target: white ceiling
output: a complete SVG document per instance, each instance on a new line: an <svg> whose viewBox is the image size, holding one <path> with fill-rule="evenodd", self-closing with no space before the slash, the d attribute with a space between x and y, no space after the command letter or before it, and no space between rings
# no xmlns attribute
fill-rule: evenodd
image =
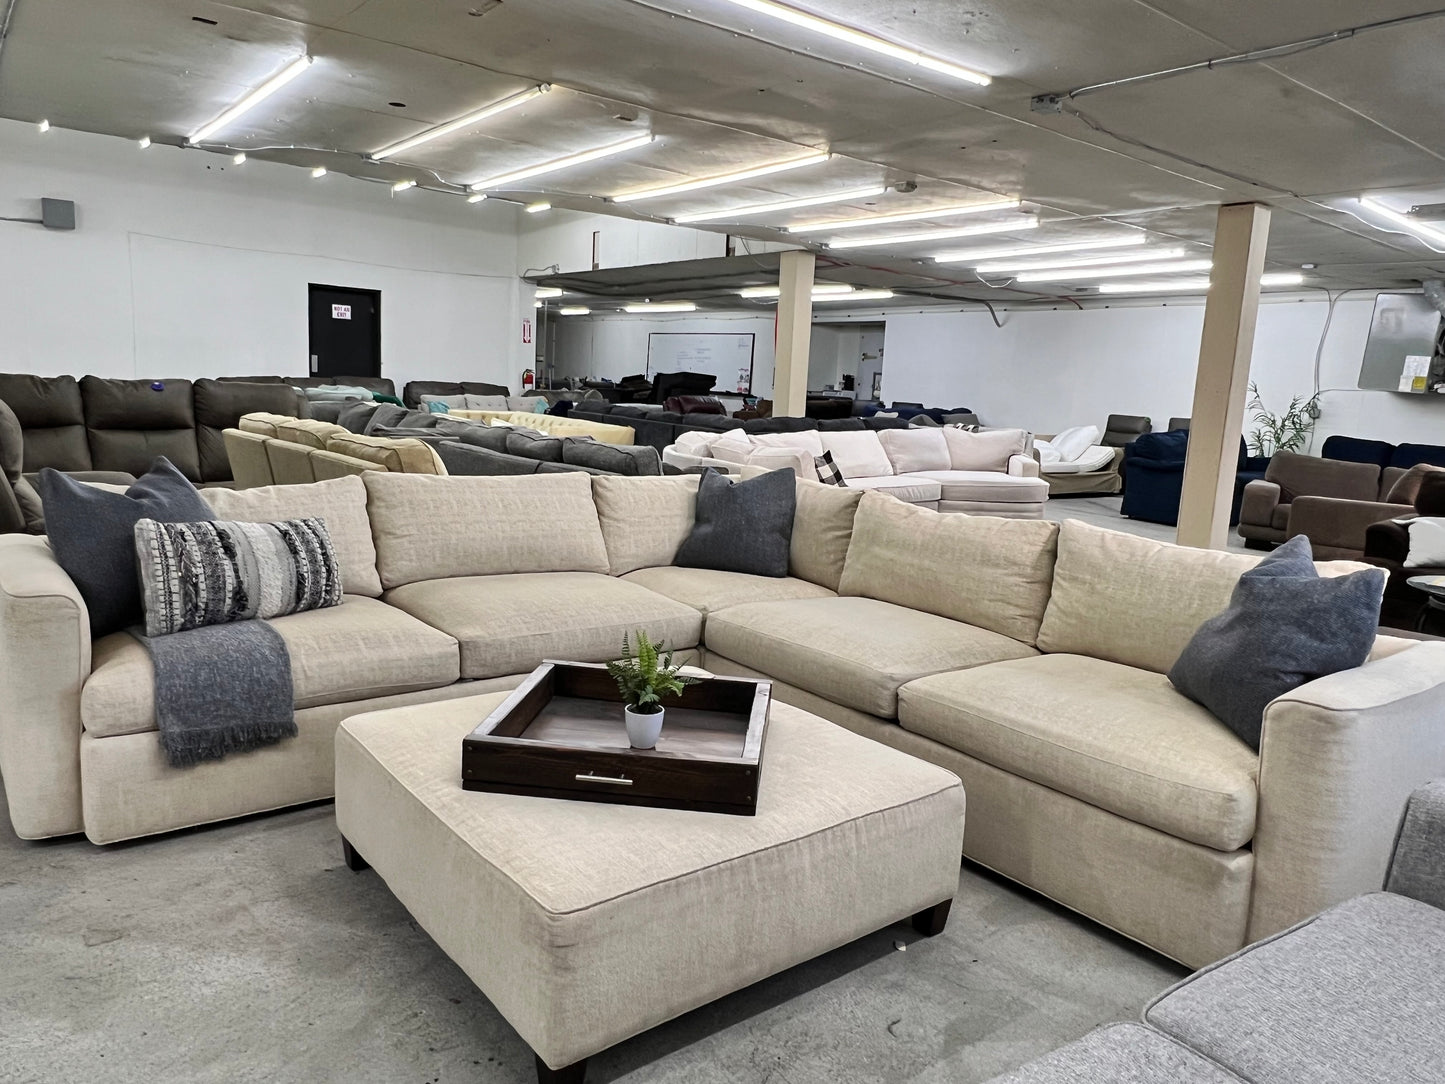
<svg viewBox="0 0 1445 1084"><path fill-rule="evenodd" d="M658 139L645 148L534 180L501 196L603 213L654 218L875 184L917 183L917 191L706 228L764 240L799 240L768 226L1016 196L1042 225L1018 239L1042 243L1136 228L1207 252L1218 203L1259 199L1275 207L1269 255L1271 271L1317 263L1307 282L1331 288L1400 286L1445 273L1445 258L1406 234L1383 232L1337 208L1363 191L1399 191L1402 206L1422 197L1445 201L1445 18L1414 21L1270 61L1217 68L1081 95L1060 115L1031 111L1030 98L1435 9L1441 0L916 0L796 0L809 11L991 74L992 86L974 87L752 15L724 0L359 0L18 0L0 54L0 116L176 144L302 52L317 57L312 69L220 134L218 149L391 181L413 178L443 190L651 130ZM983 286L966 271L919 262L952 242L841 251L837 257L874 269L868 280L950 296L1018 300L1038 294ZM740 184L622 206L605 197L796 156L820 148L835 152L830 162ZM364 155L544 81L555 89L527 105L379 164ZM1016 212L993 212L938 227L996 220ZM1066 287L1043 287L1051 301Z"/></svg>

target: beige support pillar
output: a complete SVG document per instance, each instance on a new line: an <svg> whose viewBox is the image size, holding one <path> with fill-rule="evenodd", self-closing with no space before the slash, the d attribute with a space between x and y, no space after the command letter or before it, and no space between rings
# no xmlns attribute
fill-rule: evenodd
<svg viewBox="0 0 1445 1084"><path fill-rule="evenodd" d="M1229 519L1246 398L1271 210L1259 204L1222 205L1218 214L1209 292L1205 311L1177 533L1178 543L1195 547L1223 549L1227 544Z"/></svg>
<svg viewBox="0 0 1445 1084"><path fill-rule="evenodd" d="M774 379L773 384L773 416L803 417L805 412L812 320L811 296L814 277L815 256L811 252L792 250L781 253L779 275L780 295L777 308Z"/></svg>

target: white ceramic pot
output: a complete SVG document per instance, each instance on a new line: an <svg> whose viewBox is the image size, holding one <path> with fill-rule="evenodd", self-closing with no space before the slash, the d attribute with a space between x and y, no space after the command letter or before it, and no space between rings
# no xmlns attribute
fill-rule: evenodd
<svg viewBox="0 0 1445 1084"><path fill-rule="evenodd" d="M655 747L663 725L665 710L660 709L652 713L637 713L629 707L624 706L624 710L626 729L631 747L637 749L651 749Z"/></svg>

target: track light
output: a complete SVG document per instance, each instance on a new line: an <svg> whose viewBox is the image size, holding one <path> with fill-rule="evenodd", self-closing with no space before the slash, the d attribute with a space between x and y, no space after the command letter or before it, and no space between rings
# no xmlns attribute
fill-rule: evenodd
<svg viewBox="0 0 1445 1084"><path fill-rule="evenodd" d="M1432 246L1445 244L1445 231L1408 216L1387 206L1374 197L1362 196L1358 200L1362 207L1393 225L1426 241Z"/></svg>
<svg viewBox="0 0 1445 1084"><path fill-rule="evenodd" d="M481 122L492 117L525 104L546 93L551 89L549 84L542 84L528 90L501 100L375 152L369 157L378 161L404 153L416 147Z"/></svg>
<svg viewBox="0 0 1445 1084"><path fill-rule="evenodd" d="M655 313L678 312L691 312L696 310L696 303L692 301L669 301L665 302L641 303L628 304L623 306L624 311L628 313Z"/></svg>
<svg viewBox="0 0 1445 1084"><path fill-rule="evenodd" d="M561 288L551 287L537 287L534 292L534 297L544 299L548 299L560 297L564 292Z"/></svg>
<svg viewBox="0 0 1445 1084"><path fill-rule="evenodd" d="M939 59L912 48L895 44L874 36L768 0L727 0L737 6L846 43L916 66L981 86L988 86L991 81L989 76Z"/></svg>
<svg viewBox="0 0 1445 1084"><path fill-rule="evenodd" d="M613 197L614 203L626 203L646 199L668 196L740 182L825 162L832 156L827 152L819 152L798 158L788 160L674 184L638 190Z"/></svg>
<svg viewBox="0 0 1445 1084"><path fill-rule="evenodd" d="M860 248L913 243L1001 233L1013 233L1037 228L1039 220L1030 216L1019 216L1016 220L950 229L900 234L878 238L846 238L830 239L824 243L831 249Z"/></svg>
<svg viewBox="0 0 1445 1084"><path fill-rule="evenodd" d="M938 263L958 263L976 266L975 261L1018 257L1041 256L1059 253L1128 247L1145 244L1146 235L1140 232L1101 239L1040 245L1014 245L939 253L932 258Z"/></svg>
<svg viewBox="0 0 1445 1084"><path fill-rule="evenodd" d="M51 125L48 119L41 119L37 124L37 128L38 132L43 134L49 132L51 128Z"/></svg>
<svg viewBox="0 0 1445 1084"><path fill-rule="evenodd" d="M310 171L310 176L314 179L318 179L324 177L328 172L327 167L317 166Z"/></svg>
<svg viewBox="0 0 1445 1084"><path fill-rule="evenodd" d="M787 227L788 232L812 232L894 224L904 222L954 217L998 210L1017 209L1022 201L1010 199L968 204L957 204L929 209L832 221L814 221Z"/></svg>
<svg viewBox="0 0 1445 1084"><path fill-rule="evenodd" d="M617 143L567 156L534 166L489 178L469 185L472 191L479 191L506 187L521 181L639 148L653 142L654 137L650 132Z"/></svg>
<svg viewBox="0 0 1445 1084"><path fill-rule="evenodd" d="M289 64L280 72L248 94L213 120L191 134L186 141L189 145L200 143L236 120L256 105L270 96L307 70L314 61L311 56L301 56Z"/></svg>
<svg viewBox="0 0 1445 1084"><path fill-rule="evenodd" d="M141 149L148 149L152 144L152 139L148 136L142 136L137 142L138 147Z"/></svg>
<svg viewBox="0 0 1445 1084"><path fill-rule="evenodd" d="M1208 271L1213 265L1210 259L1180 260L1133 266L1084 267L1062 269L1055 271L1037 271L1022 273L1016 276L1016 282L1077 282L1091 279L1114 278L1138 274L1164 274Z"/></svg>
<svg viewBox="0 0 1445 1084"><path fill-rule="evenodd" d="M1019 273L1064 268L1082 268L1086 267L1151 262L1180 258L1188 255L1184 247L1167 247L1128 253L1081 257L1065 255L1049 260L1038 260L987 262L975 265L974 270L981 274Z"/></svg>
<svg viewBox="0 0 1445 1084"><path fill-rule="evenodd" d="M232 157L233 164L239 165L245 163L247 160L247 156L245 152L239 152Z"/></svg>
<svg viewBox="0 0 1445 1084"><path fill-rule="evenodd" d="M552 205L546 201L529 204L524 207L525 212L529 214L534 214L544 212L550 210Z"/></svg>
<svg viewBox="0 0 1445 1084"><path fill-rule="evenodd" d="M588 315L591 311L590 307L582 306L565 306L558 309L559 315L566 316Z"/></svg>
<svg viewBox="0 0 1445 1084"><path fill-rule="evenodd" d="M760 214L779 213L797 209L834 203L846 202L878 196L887 192L887 186L880 185L837 192L826 195L738 206L728 209L690 213L674 216L671 221L676 224L717 221L731 221Z"/></svg>
<svg viewBox="0 0 1445 1084"><path fill-rule="evenodd" d="M404 180L394 183L391 187L392 193L400 193L418 185L415 180Z"/></svg>

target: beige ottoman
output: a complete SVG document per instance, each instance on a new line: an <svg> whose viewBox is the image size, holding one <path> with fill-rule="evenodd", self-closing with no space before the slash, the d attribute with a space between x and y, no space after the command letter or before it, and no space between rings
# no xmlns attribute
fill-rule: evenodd
<svg viewBox="0 0 1445 1084"><path fill-rule="evenodd" d="M470 792L460 787L461 741L507 694L495 694L355 716L342 723L336 735L336 815L351 868L373 867L423 928L466 973L535 1051L540 1081L582 1081L588 1057L653 1026L908 916L923 933L940 933L959 877L965 798L957 776L785 705L773 702L756 817L747 817Z"/></svg>

